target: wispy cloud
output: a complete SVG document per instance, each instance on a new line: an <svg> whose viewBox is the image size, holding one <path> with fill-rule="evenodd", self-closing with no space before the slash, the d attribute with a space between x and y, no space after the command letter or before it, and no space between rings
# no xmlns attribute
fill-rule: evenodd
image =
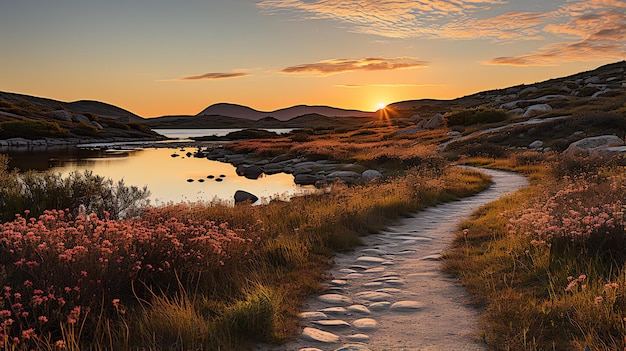
<svg viewBox="0 0 626 351"><path fill-rule="evenodd" d="M279 72L292 74L303 73L309 73L327 75L356 71L396 70L400 69L417 68L426 67L428 63L419 59L410 57L400 57L396 58L373 58L351 59L333 59L316 62L297 65L284 68Z"/></svg>
<svg viewBox="0 0 626 351"><path fill-rule="evenodd" d="M562 62L581 61L591 61L599 58L626 59L626 2L611 0L593 0L568 4L560 8L555 14L567 15L565 21L553 23L545 26L544 31L561 37L566 40L546 45L533 53L510 57L498 57L487 62L487 64L502 65L554 65Z"/></svg>
<svg viewBox="0 0 626 351"><path fill-rule="evenodd" d="M522 20L508 23L504 26L491 25L490 30L481 30L483 24L475 23L476 18L474 14L489 10L495 5L505 4L505 1L495 0L451 0L447 1L437 0L374 0L356 1L334 0L319 0L308 2L297 0L263 0L257 4L265 14L281 15L311 20L329 19L348 24L350 31L392 38L439 38L443 37L472 38L480 37L497 39L514 37L518 39L526 39L527 31L518 30L539 24L536 20L529 21L523 13L517 18Z"/></svg>
<svg viewBox="0 0 626 351"><path fill-rule="evenodd" d="M517 56L495 58L484 63L489 64L522 65L542 65L573 61L596 60L600 58L626 58L626 0L561 0L559 4L545 2L544 6L552 9L545 12L511 11L507 1L501 0L365 0L361 1L327 0L263 0L256 3L263 13L307 20L335 20L350 31L390 38L437 38L460 39L486 39L498 43L508 43L531 40L547 42L544 46L533 52Z"/></svg>
<svg viewBox="0 0 626 351"><path fill-rule="evenodd" d="M386 83L378 84L337 84L333 85L334 87L347 88L352 88L375 87L398 88L409 87L428 87L443 86L443 84L431 84L427 83L423 84L399 83Z"/></svg>
<svg viewBox="0 0 626 351"><path fill-rule="evenodd" d="M245 77L251 75L243 72L230 72L226 73L220 72L211 72L213 73L208 73L197 75L193 75L181 77L172 79L178 81L186 81L207 80L214 80L225 79Z"/></svg>

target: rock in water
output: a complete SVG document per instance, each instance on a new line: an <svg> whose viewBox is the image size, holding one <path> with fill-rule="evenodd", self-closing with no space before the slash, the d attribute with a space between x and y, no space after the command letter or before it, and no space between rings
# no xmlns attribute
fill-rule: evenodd
<svg viewBox="0 0 626 351"><path fill-rule="evenodd" d="M246 202L254 203L254 202L258 201L258 197L248 192L240 190L237 190L234 195L235 203L236 204Z"/></svg>

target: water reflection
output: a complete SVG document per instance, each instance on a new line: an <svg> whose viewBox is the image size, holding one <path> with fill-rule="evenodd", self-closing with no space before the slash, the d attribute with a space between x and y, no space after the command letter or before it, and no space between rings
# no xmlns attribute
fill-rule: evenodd
<svg viewBox="0 0 626 351"><path fill-rule="evenodd" d="M186 152L194 152L197 148L172 149L164 148L108 151L100 150L82 150L74 148L52 151L48 149L46 153L26 152L11 152L12 166L22 169L50 170L66 175L74 171L91 170L95 174L116 180L123 180L126 185L147 186L151 193L151 203L158 205L173 202L219 201L232 203L235 191L240 190L247 191L261 198L261 202L267 202L271 198L287 199L293 196L312 191L313 187L302 187L294 184L292 175L284 174L265 175L257 180L246 179L237 175L232 165L201 158L187 157ZM171 157L173 153L177 153L180 157Z"/></svg>

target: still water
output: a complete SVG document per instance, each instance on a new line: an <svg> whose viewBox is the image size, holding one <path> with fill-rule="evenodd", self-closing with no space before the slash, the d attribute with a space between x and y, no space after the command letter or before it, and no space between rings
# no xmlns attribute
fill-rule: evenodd
<svg viewBox="0 0 626 351"><path fill-rule="evenodd" d="M51 155L49 150L44 153L35 151L12 152L2 151L12 157L11 166L22 170L33 169L42 170L47 169L66 175L71 172L90 170L95 174L115 180L123 180L126 185L147 186L151 193L151 203L155 205L170 203L203 201L207 202L216 201L234 203L233 196L237 190L247 191L261 198L260 204L276 198L285 199L313 191L312 187L295 186L292 175L286 174L262 175L258 180L251 180L237 175L232 165L202 158L186 157L187 152L194 152L196 148L173 149L169 148L159 148L123 150L82 150L73 148L59 150ZM178 153L178 157L171 156ZM216 179L222 179L219 183Z"/></svg>
<svg viewBox="0 0 626 351"><path fill-rule="evenodd" d="M195 137L210 136L216 136L218 137L225 136L230 133L240 131L243 129L238 129L154 129L152 130L160 134L169 138L184 139ZM270 132L274 132L278 134L283 134L291 132L294 129L286 128L281 128L279 129L264 129Z"/></svg>

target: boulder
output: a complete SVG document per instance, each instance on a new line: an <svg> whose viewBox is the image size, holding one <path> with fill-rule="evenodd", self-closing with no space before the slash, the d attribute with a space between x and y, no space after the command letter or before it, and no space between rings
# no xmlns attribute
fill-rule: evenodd
<svg viewBox="0 0 626 351"><path fill-rule="evenodd" d="M246 165L242 164L242 165L237 166L236 171L237 175L242 176L243 176L248 179L258 179L261 174L263 174L263 170L258 166L254 165Z"/></svg>
<svg viewBox="0 0 626 351"><path fill-rule="evenodd" d="M290 156L285 154L282 154L275 157L270 160L270 163L276 163L289 160L290 158Z"/></svg>
<svg viewBox="0 0 626 351"><path fill-rule="evenodd" d="M540 140L537 140L530 143L528 147L531 149L538 149L542 148L544 143Z"/></svg>
<svg viewBox="0 0 626 351"><path fill-rule="evenodd" d="M436 129L444 126L444 121L443 116L439 113L438 113L425 123L424 128L429 129Z"/></svg>
<svg viewBox="0 0 626 351"><path fill-rule="evenodd" d="M91 121L90 124L91 125L95 127L99 130L103 130L104 128L101 124L95 121Z"/></svg>
<svg viewBox="0 0 626 351"><path fill-rule="evenodd" d="M446 134L448 136L453 136L451 137L458 136L461 134L459 131L458 131L451 131Z"/></svg>
<svg viewBox="0 0 626 351"><path fill-rule="evenodd" d="M90 120L89 118L83 115L75 115L74 118L75 121L79 123L83 123L89 125L91 121Z"/></svg>
<svg viewBox="0 0 626 351"><path fill-rule="evenodd" d="M258 201L258 197L253 194L250 193L242 190L237 190L234 195L235 204L237 204L247 202L253 203L257 201Z"/></svg>
<svg viewBox="0 0 626 351"><path fill-rule="evenodd" d="M363 178L365 180L369 180L378 179L383 177L382 173L376 170L369 169L364 171L361 174L361 178Z"/></svg>
<svg viewBox="0 0 626 351"><path fill-rule="evenodd" d="M528 87L520 91L519 95L526 95L535 93L539 90L538 89L537 87Z"/></svg>
<svg viewBox="0 0 626 351"><path fill-rule="evenodd" d="M599 149L605 149L611 147L625 145L624 140L614 135L602 135L604 136L599 136L582 139L570 144L568 148L563 153L569 156L581 156L583 157L591 155L592 153L596 154Z"/></svg>
<svg viewBox="0 0 626 351"><path fill-rule="evenodd" d="M336 180L338 179L347 183L351 183L355 181L360 178L361 174L351 171L335 171L328 174L327 179L332 180Z"/></svg>
<svg viewBox="0 0 626 351"><path fill-rule="evenodd" d="M590 157L593 158L610 158L616 156L622 156L626 155L626 146L611 146L613 147L599 148L598 148L590 150Z"/></svg>
<svg viewBox="0 0 626 351"><path fill-rule="evenodd" d="M321 180L324 180L320 177L315 175L309 174L299 174L294 177L294 183L298 185L313 185L317 182Z"/></svg>
<svg viewBox="0 0 626 351"><path fill-rule="evenodd" d="M50 112L51 117L56 119L59 120L70 122L72 122L72 117L70 112L65 110L55 110Z"/></svg>
<svg viewBox="0 0 626 351"><path fill-rule="evenodd" d="M532 117L548 112L552 111L552 107L550 105L546 104L536 104L538 105L533 105L528 107L523 115L523 117Z"/></svg>

